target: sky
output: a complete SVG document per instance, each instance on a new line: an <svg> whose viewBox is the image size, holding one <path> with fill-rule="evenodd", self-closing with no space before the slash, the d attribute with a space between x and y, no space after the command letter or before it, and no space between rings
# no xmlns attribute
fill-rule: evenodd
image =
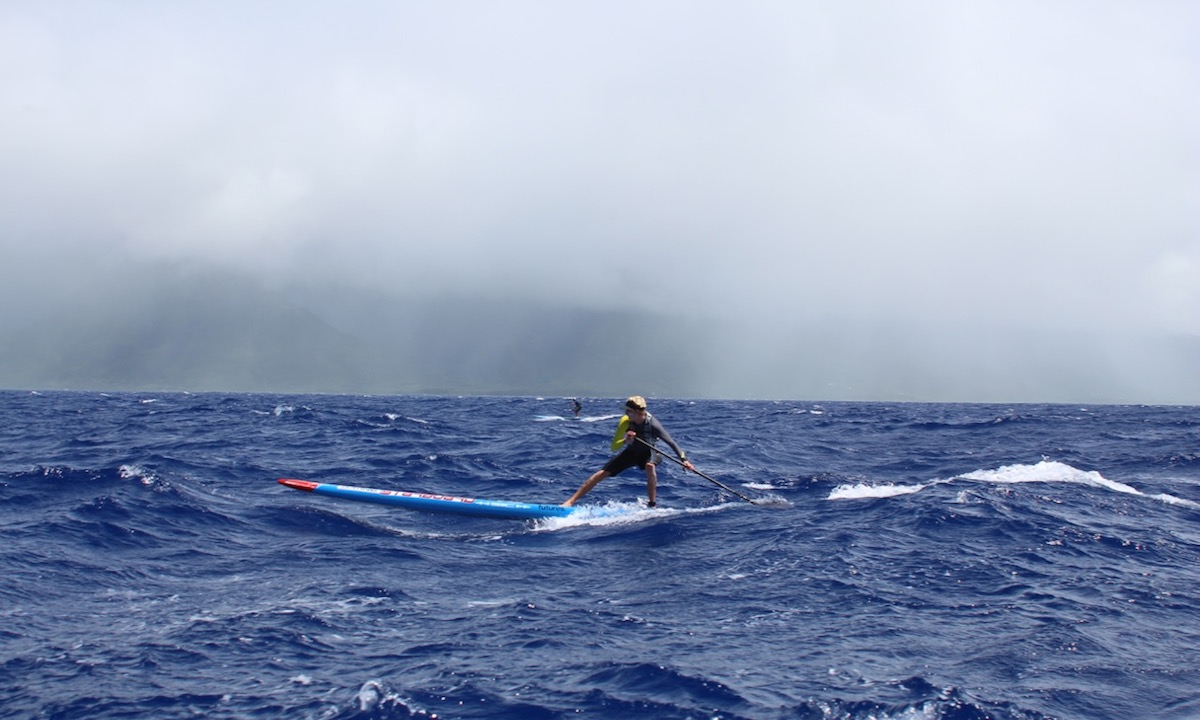
<svg viewBox="0 0 1200 720"><path fill-rule="evenodd" d="M726 318L778 328L808 322L886 323L1200 336L1200 5L1188 1L768 2L150 2L144 0L34 3L0 0L0 329L56 307L95 299L98 282L136 286L154 264L195 265L245 273L269 286L342 285L400 296L464 293Z"/></svg>

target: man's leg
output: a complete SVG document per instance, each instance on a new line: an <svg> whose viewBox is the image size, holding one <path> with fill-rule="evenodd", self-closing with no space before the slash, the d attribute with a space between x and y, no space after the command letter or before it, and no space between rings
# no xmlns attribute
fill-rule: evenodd
<svg viewBox="0 0 1200 720"><path fill-rule="evenodd" d="M647 463L645 467L647 482L648 503L650 507L656 507L656 466L652 463Z"/></svg>
<svg viewBox="0 0 1200 720"><path fill-rule="evenodd" d="M595 473L566 501L562 505L568 507L572 506L594 488L600 482L609 476L608 472L604 470L600 470Z"/></svg>

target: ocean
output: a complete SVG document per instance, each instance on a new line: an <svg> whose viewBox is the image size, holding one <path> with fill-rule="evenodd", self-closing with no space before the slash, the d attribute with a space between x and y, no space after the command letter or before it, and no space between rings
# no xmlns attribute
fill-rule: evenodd
<svg viewBox="0 0 1200 720"><path fill-rule="evenodd" d="M915 720L1200 718L1200 407L722 401L650 398L650 407L703 473L759 502L753 504L667 462L660 472L659 508L646 508L644 477L635 470L603 482L580 503L626 510L606 517L521 522L422 513L304 494L276 484L277 477L508 500L561 503L604 461L623 398L585 398L578 418L566 398L55 392L0 391L0 715L7 718L614 718Z"/></svg>

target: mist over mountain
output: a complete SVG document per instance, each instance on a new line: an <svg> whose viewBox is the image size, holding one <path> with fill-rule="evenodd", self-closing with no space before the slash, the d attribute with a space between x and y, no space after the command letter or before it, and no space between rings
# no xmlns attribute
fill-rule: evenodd
<svg viewBox="0 0 1200 720"><path fill-rule="evenodd" d="M599 309L544 302L467 296L405 297L343 288L269 289L233 275L167 273L155 280L95 294L0 336L0 387L41 389L237 391L403 394L408 393L621 396L634 392L651 396L834 400L1200 404L1200 337L1102 337L1084 332L1016 331L966 325L923 328L909 324L838 320L759 324L752 318L716 320L678 317L646 311Z"/></svg>
<svg viewBox="0 0 1200 720"><path fill-rule="evenodd" d="M318 321L312 314L248 286L231 283L202 283L188 281L149 288L119 289L111 295L98 295L69 312L61 311L8 334L0 353L0 383L7 387L105 389L249 390L258 388L299 389L321 384L331 392L351 391L363 384L366 370L354 339Z"/></svg>
<svg viewBox="0 0 1200 720"><path fill-rule="evenodd" d="M227 276L188 274L115 290L112 295L92 294L76 306L40 317L36 322L5 333L0 351L0 386L11 388L54 388L142 390L493 394L605 394L634 383L652 393L696 386L687 354L675 351L687 333L630 313L551 307L526 302L455 298L401 300L376 293L345 292L306 298L320 309L320 314L304 306L304 297Z"/></svg>
<svg viewBox="0 0 1200 720"><path fill-rule="evenodd" d="M1083 4L1007 3L645 3L436 3L215 3L88 3L65 13L57 3L0 3L0 274L0 386L195 390L534 394L938 401L1200 403L1200 255L1196 3Z"/></svg>

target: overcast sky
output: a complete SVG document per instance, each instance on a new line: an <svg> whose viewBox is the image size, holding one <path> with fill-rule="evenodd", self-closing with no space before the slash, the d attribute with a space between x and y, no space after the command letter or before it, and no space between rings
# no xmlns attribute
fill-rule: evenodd
<svg viewBox="0 0 1200 720"><path fill-rule="evenodd" d="M400 293L452 288L560 299L596 306L649 306L772 319L900 318L1044 328L1111 328L1200 333L1200 6L1191 1L701 2L27 2L0 0L0 314L26 313L88 276L135 284L141 262L213 264L252 273L272 283L346 283Z"/></svg>

